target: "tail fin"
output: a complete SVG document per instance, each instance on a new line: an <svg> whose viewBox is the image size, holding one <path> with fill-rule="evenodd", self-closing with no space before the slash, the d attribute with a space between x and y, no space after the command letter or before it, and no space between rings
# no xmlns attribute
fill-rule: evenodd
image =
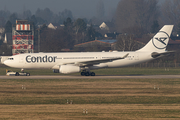
<svg viewBox="0 0 180 120"><path fill-rule="evenodd" d="M164 25L158 33L147 43L144 47L137 51L151 51L156 52L165 51L166 49L166 47L168 43L172 30L174 25Z"/></svg>

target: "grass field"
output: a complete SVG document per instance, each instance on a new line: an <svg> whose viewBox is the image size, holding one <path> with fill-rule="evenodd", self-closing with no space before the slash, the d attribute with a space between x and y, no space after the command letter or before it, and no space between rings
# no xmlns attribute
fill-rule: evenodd
<svg viewBox="0 0 180 120"><path fill-rule="evenodd" d="M30 120L47 119L84 120L130 120L134 119L135 120L143 119L154 120L170 120L168 119L179 120L180 118L180 79L88 79L88 76L87 79L58 79L50 80L46 79L42 80L41 79L35 80L6 80L0 79L0 119L6 120L7 119L15 119L22 120L26 119ZM107 69L93 70L98 75L168 75L175 75L180 74L180 69L170 68L171 69L159 68L136 68L132 67L130 68L123 68ZM26 72L30 72L32 76L33 75L62 75L57 73L53 73L52 70L26 70ZM0 65L0 75L5 75L6 69L10 69L14 71L20 71L20 69L14 69L10 68ZM70 75L79 75L79 72L74 74L67 74ZM73 102L73 104L66 104L68 99L68 103ZM87 114L83 113L87 110Z"/></svg>
<svg viewBox="0 0 180 120"><path fill-rule="evenodd" d="M179 120L180 118L180 79L89 79L75 79L67 80L69 79L39 80L0 80L0 119L6 120L7 119L16 119L20 120L27 119L31 119L35 120L42 119L55 119L78 120L110 120L108 119L117 120L130 120L132 119L137 120L141 119L160 120L170 120L168 119ZM87 109L88 113L84 115L83 110L87 111L86 110ZM73 101L73 104L67 104L67 100L69 102ZM24 89L22 89L22 84Z"/></svg>

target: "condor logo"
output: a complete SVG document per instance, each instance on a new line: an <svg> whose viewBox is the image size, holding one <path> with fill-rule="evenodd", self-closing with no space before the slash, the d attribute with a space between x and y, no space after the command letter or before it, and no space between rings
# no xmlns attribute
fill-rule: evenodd
<svg viewBox="0 0 180 120"><path fill-rule="evenodd" d="M48 56L46 55L42 57L40 56L33 56L29 55L27 56L26 57L26 62L31 63L32 62L33 63L37 63L35 62L39 63L43 63L41 62L45 63L50 62L50 63L55 62L55 61L57 57L58 56Z"/></svg>
<svg viewBox="0 0 180 120"><path fill-rule="evenodd" d="M158 32L154 37L152 41L154 46L159 49L163 49L166 48L167 44L168 44L169 38L168 34L164 32Z"/></svg>

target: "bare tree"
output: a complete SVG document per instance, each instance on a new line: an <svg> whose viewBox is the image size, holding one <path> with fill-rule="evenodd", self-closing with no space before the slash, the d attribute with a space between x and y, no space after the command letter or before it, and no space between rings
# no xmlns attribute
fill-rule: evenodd
<svg viewBox="0 0 180 120"><path fill-rule="evenodd" d="M44 29L41 34L41 51L44 52L58 52L62 50L60 49L71 48L74 46L74 41L72 39L71 35L66 31L62 29L52 30L54 29Z"/></svg>
<svg viewBox="0 0 180 120"><path fill-rule="evenodd" d="M87 26L86 27L86 23L83 19L79 18L74 22L74 29L77 35L79 32L84 32L85 31Z"/></svg>
<svg viewBox="0 0 180 120"><path fill-rule="evenodd" d="M67 20L67 18L71 19L72 21L73 17L72 12L70 10L66 9L61 12L59 12L58 17L59 21L57 22L62 23Z"/></svg>
<svg viewBox="0 0 180 120"><path fill-rule="evenodd" d="M161 9L162 14L161 19L164 25L165 24L172 24L176 26L178 25L179 24L180 16L180 0L167 0L162 4ZM174 28L177 29L176 27Z"/></svg>
<svg viewBox="0 0 180 120"><path fill-rule="evenodd" d="M119 35L117 38L116 46L118 50L125 51L131 51L137 49L135 48L137 44L134 39L134 36L132 35Z"/></svg>
<svg viewBox="0 0 180 120"><path fill-rule="evenodd" d="M118 5L116 12L116 16L115 17L116 21L116 25L117 25L119 31L120 31L124 28L128 27L137 26L144 28L148 30L150 30L152 24L154 20L157 20L158 16L158 11L157 0L121 0Z"/></svg>
<svg viewBox="0 0 180 120"><path fill-rule="evenodd" d="M139 26L131 26L133 27L129 27L122 29L122 33L127 34L131 34L135 36L133 37L140 38L145 34L149 33L148 32L147 30Z"/></svg>
<svg viewBox="0 0 180 120"><path fill-rule="evenodd" d="M48 8L44 8L46 9L42 10L38 8L35 14L36 17L39 17L47 21L47 22L51 22L53 18L53 12Z"/></svg>
<svg viewBox="0 0 180 120"><path fill-rule="evenodd" d="M103 18L104 18L105 11L104 10L104 4L102 0L99 0L98 4L97 5L97 17L102 19Z"/></svg>
<svg viewBox="0 0 180 120"><path fill-rule="evenodd" d="M31 11L29 10L24 10L23 13L23 19L26 19L31 17L32 15Z"/></svg>

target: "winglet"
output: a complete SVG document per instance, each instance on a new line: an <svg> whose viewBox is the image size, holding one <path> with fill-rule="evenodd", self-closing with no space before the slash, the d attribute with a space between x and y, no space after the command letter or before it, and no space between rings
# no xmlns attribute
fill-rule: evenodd
<svg viewBox="0 0 180 120"><path fill-rule="evenodd" d="M122 57L122 59L126 58L129 54L128 52L127 54Z"/></svg>

